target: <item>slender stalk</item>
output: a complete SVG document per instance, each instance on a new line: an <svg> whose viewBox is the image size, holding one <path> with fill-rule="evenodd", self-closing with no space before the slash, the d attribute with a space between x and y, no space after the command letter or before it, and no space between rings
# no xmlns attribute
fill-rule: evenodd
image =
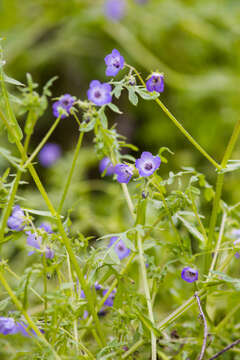
<svg viewBox="0 0 240 360"><path fill-rule="evenodd" d="M204 314L202 308L201 304L200 299L197 293L194 294L194 295L196 299L199 309L200 316L202 319L204 323L204 338L200 354L198 358L198 360L202 360L203 359L206 348L208 332L207 322Z"/></svg>
<svg viewBox="0 0 240 360"><path fill-rule="evenodd" d="M60 214L69 189L73 174L76 164L79 153L81 146L84 133L82 131L79 136L79 137L76 148L74 154L72 163L71 167L62 195L59 205L58 209L58 213Z"/></svg>
<svg viewBox="0 0 240 360"><path fill-rule="evenodd" d="M44 253L42 257L43 267L43 275L44 293L44 314L45 330L46 333L47 329L48 317L47 314L48 307L47 290L47 272L46 267L47 269L46 257Z"/></svg>
<svg viewBox="0 0 240 360"><path fill-rule="evenodd" d="M30 327L34 330L37 335L49 349L50 349L54 356L56 360L61 360L61 359L50 344L43 335L35 324L32 319L24 309L22 306L21 302L19 301L14 293L10 287L4 276L2 272L0 270L0 281L5 289L7 291L13 302L16 306L18 310L22 313Z"/></svg>
<svg viewBox="0 0 240 360"><path fill-rule="evenodd" d="M48 131L47 133L39 144L23 166L23 169L27 168L30 163L32 162L35 157L39 152L45 144L57 126L61 119L61 114L55 121L54 123Z"/></svg>
<svg viewBox="0 0 240 360"><path fill-rule="evenodd" d="M202 148L181 124L167 108L159 98L153 100L155 100L155 101L158 105L164 112L167 116L175 125L182 133L192 144L208 161L212 163L213 166L219 170L221 170L221 166ZM134 67L128 66L132 68L135 73L144 87L146 86L146 85L140 74L138 72Z"/></svg>
<svg viewBox="0 0 240 360"><path fill-rule="evenodd" d="M67 256L67 260L68 274L70 283L72 283L71 294L71 298L72 304L74 301L74 285L72 276L71 265L68 253L65 255ZM77 319L74 319L73 326L74 330L74 334L76 346L77 356L79 352L79 348L78 343L79 343L78 338Z"/></svg>
<svg viewBox="0 0 240 360"><path fill-rule="evenodd" d="M79 346L81 349L82 350L89 356L89 359L95 360L95 358L91 352L81 343L79 343ZM73 339L74 339L72 335L65 329L63 328L59 328L64 332L70 337Z"/></svg>
<svg viewBox="0 0 240 360"><path fill-rule="evenodd" d="M227 351L229 350L240 343L240 339L239 339L235 341L231 344L227 346L222 350L220 351L208 360L213 360L217 358Z"/></svg>
<svg viewBox="0 0 240 360"><path fill-rule="evenodd" d="M225 224L227 218L226 213L224 213L222 219L219 235L218 239L214 253L213 259L211 264L208 276L207 281L209 281L211 276L211 273L214 269L216 263L219 250L223 236Z"/></svg>
<svg viewBox="0 0 240 360"><path fill-rule="evenodd" d="M121 186L127 203L128 207L133 219L135 219L134 206L131 199L127 186L125 183L121 183Z"/></svg>
<svg viewBox="0 0 240 360"><path fill-rule="evenodd" d="M138 249L139 253L139 257L142 275L142 277L144 289L148 309L149 317L153 325L154 327L155 325L152 304L150 293L147 276L146 268L144 258L144 254L142 240L138 232L137 239ZM153 331L154 330L151 330L151 334L152 354L152 360L156 360L157 358L157 354L156 337Z"/></svg>

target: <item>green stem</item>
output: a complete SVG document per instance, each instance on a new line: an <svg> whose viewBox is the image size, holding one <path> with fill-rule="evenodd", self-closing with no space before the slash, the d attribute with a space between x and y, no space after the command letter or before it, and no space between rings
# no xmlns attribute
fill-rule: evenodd
<svg viewBox="0 0 240 360"><path fill-rule="evenodd" d="M84 133L82 131L79 136L79 137L76 148L74 154L72 163L71 167L62 195L59 205L58 209L58 213L60 214L69 189L73 174L76 164L79 153L81 146Z"/></svg>
<svg viewBox="0 0 240 360"><path fill-rule="evenodd" d="M61 114L55 121L54 123L49 130L42 140L31 155L27 160L23 167L23 169L27 168L30 163L32 162L35 157L39 152L41 149L45 144L57 126L61 119Z"/></svg>
<svg viewBox="0 0 240 360"><path fill-rule="evenodd" d="M213 241L218 211L219 207L222 193L224 177L224 173L220 172L217 177L216 188L215 196L214 198L213 207L210 220L209 230L209 234L207 244L207 249L211 250ZM240 121L239 119L235 126L232 134L228 144L221 163L221 167L224 169L226 167L227 163L231 156L234 147L238 138L240 130ZM210 259L211 261L210 256L207 256L205 262L205 273L209 267Z"/></svg>
<svg viewBox="0 0 240 360"><path fill-rule="evenodd" d="M45 333L47 333L47 328L48 318L47 313L48 307L47 290L47 271L46 269L47 267L45 254L44 253L42 257L43 267L43 274L44 292L44 315L45 329Z"/></svg>
<svg viewBox="0 0 240 360"><path fill-rule="evenodd" d="M154 327L155 325L152 304L150 293L147 276L145 263L144 258L144 254L142 240L138 232L137 239L138 249L139 253L139 257L142 275L144 290L148 309L149 317ZM152 360L156 360L157 358L157 354L156 337L153 331L154 330L151 330L151 334L152 354Z"/></svg>
<svg viewBox="0 0 240 360"><path fill-rule="evenodd" d="M125 183L121 183L122 189L127 203L128 207L133 219L135 219L134 206L131 199L127 186Z"/></svg>
<svg viewBox="0 0 240 360"><path fill-rule="evenodd" d="M23 308L21 302L19 301L14 293L8 284L8 283L3 275L1 271L0 272L0 281L5 289L7 291L13 302L16 306L18 310L22 313L30 327L34 330L37 335L49 349L50 349L54 356L56 360L61 360L61 359L57 353L55 351L52 346L51 346L43 335L35 324L32 319L28 314Z"/></svg>
<svg viewBox="0 0 240 360"><path fill-rule="evenodd" d="M38 189L45 201L51 213L56 220L58 228L65 246L69 254L72 265L73 264L81 285L86 296L88 303L89 310L93 317L95 322L96 327L103 344L104 346L105 342L104 337L102 332L99 319L95 310L94 304L90 290L84 278L84 276L73 251L71 246L71 242L67 236L62 223L60 216L56 212L43 186L33 165L29 162L28 167L29 171ZM26 160L26 155L23 147L20 141L16 138L16 144L20 153L21 153L23 160ZM13 131L7 120L0 110L0 115L8 131L13 135Z"/></svg>
<svg viewBox="0 0 240 360"><path fill-rule="evenodd" d="M164 112L175 125L182 133L194 146L207 160L213 164L216 169L221 170L221 166L201 147L195 140L185 129L174 116L167 108L158 97L155 101L158 105ZM143 85L145 87L147 86L141 76L135 68L131 67L134 71Z"/></svg>

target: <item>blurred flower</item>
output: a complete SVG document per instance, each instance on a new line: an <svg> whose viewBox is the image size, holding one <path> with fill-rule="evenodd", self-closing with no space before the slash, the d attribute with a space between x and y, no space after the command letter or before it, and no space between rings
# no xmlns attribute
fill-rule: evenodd
<svg viewBox="0 0 240 360"><path fill-rule="evenodd" d="M26 231L27 237L27 245L32 246L30 247L34 247L34 248L39 250L40 249L41 241L42 243L42 238L39 236L38 236L30 231ZM35 250L33 250L28 253L28 256L31 256L34 252L35 254Z"/></svg>
<svg viewBox="0 0 240 360"><path fill-rule="evenodd" d="M106 75L109 76L116 76L121 69L123 69L124 65L124 59L123 57L118 50L114 49L111 54L107 55L104 60L105 60L105 64L107 65L106 71Z"/></svg>
<svg viewBox="0 0 240 360"><path fill-rule="evenodd" d="M189 267L185 267L182 271L181 276L183 280L190 283L194 282L198 280L198 271L194 269Z"/></svg>
<svg viewBox="0 0 240 360"><path fill-rule="evenodd" d="M116 241L120 238L116 237L112 237L108 246L109 247L110 247L116 242L117 242L116 245L115 244L114 249L120 260L124 259L125 257L129 256L129 255L131 251L129 248L127 248L125 244L121 239L118 242Z"/></svg>
<svg viewBox="0 0 240 360"><path fill-rule="evenodd" d="M47 247L45 251L45 257L49 259L53 259L54 258L55 252L49 247Z"/></svg>
<svg viewBox="0 0 240 360"><path fill-rule="evenodd" d="M104 304L104 305L112 307L113 305L114 300L115 296L116 290L113 290L105 301ZM108 289L107 289L103 291L103 296L105 296L108 291Z"/></svg>
<svg viewBox="0 0 240 360"><path fill-rule="evenodd" d="M94 81L91 81L89 89L87 93L88 97L88 100L93 102L95 105L100 106L110 103L112 101L111 90L112 90L110 85L107 83L101 83L97 80L92 80Z"/></svg>
<svg viewBox="0 0 240 360"><path fill-rule="evenodd" d="M61 150L60 146L54 143L47 143L40 151L38 156L40 164L44 167L51 167L58 159L61 155Z"/></svg>
<svg viewBox="0 0 240 360"><path fill-rule="evenodd" d="M104 6L104 12L106 17L113 21L118 21L122 19L124 17L126 9L126 1L124 0L106 0Z"/></svg>
<svg viewBox="0 0 240 360"><path fill-rule="evenodd" d="M152 73L151 77L147 80L146 85L147 90L150 92L156 91L157 92L163 92L164 90L164 75L161 73L153 72L155 73Z"/></svg>
<svg viewBox="0 0 240 360"><path fill-rule="evenodd" d="M102 289L102 286L97 282L96 281L94 287L95 285L95 290L98 291Z"/></svg>
<svg viewBox="0 0 240 360"><path fill-rule="evenodd" d="M236 239L233 244L235 245L233 246L238 246L239 248L240 244L240 231L239 229L235 229L232 231L232 235L235 239L236 237ZM240 257L240 253L239 251L235 253L234 255L238 260Z"/></svg>
<svg viewBox="0 0 240 360"><path fill-rule="evenodd" d="M51 234L53 233L52 228L50 224L46 223L44 223L44 222L40 224L39 228L44 230L48 233Z"/></svg>
<svg viewBox="0 0 240 360"><path fill-rule="evenodd" d="M100 162L99 167L100 172L103 173L104 173L105 169L106 170L105 175L112 175L114 172L114 168L113 164L112 164L110 159L108 157L104 157Z"/></svg>
<svg viewBox="0 0 240 360"><path fill-rule="evenodd" d="M114 172L117 176L117 181L120 183L128 183L130 180L133 174L132 168L130 166L123 164L117 164L114 169Z"/></svg>
<svg viewBox="0 0 240 360"><path fill-rule="evenodd" d="M18 329L13 318L4 317L0 317L0 333L4 335L12 334L16 334L18 331Z"/></svg>
<svg viewBox="0 0 240 360"><path fill-rule="evenodd" d="M7 223L8 227L12 230L19 231L23 230L25 226L24 222L25 220L25 216L24 212L19 205L17 205L13 208L11 216L8 219Z"/></svg>
<svg viewBox="0 0 240 360"><path fill-rule="evenodd" d="M66 95L61 96L59 100L53 103L52 107L53 109L53 114L55 117L59 117L60 113L59 111L60 109L61 108L67 112L69 115L70 113L70 111L76 99L69 94L64 94ZM61 117L61 119L63 119L67 117L67 114L62 114Z"/></svg>
<svg viewBox="0 0 240 360"><path fill-rule="evenodd" d="M135 165L139 172L140 176L144 177L152 175L156 169L157 170L159 168L161 161L160 157L158 156L154 156L149 152L144 152L141 154L141 158L136 160Z"/></svg>

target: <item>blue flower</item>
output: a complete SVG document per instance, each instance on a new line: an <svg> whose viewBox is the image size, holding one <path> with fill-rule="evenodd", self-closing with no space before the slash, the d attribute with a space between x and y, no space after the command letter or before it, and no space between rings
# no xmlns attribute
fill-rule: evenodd
<svg viewBox="0 0 240 360"><path fill-rule="evenodd" d="M182 279L187 282L191 283L197 281L198 279L198 271L194 269L189 267L186 267L182 270L181 275Z"/></svg>
<svg viewBox="0 0 240 360"><path fill-rule="evenodd" d="M100 162L99 167L100 172L103 173L105 172L105 175L112 175L114 172L114 168L113 164L112 164L110 159L108 157L104 157Z"/></svg>
<svg viewBox="0 0 240 360"><path fill-rule="evenodd" d="M106 75L109 76L116 76L119 71L124 68L124 59L123 57L118 50L114 49L111 54L107 55L104 60L107 66L106 71Z"/></svg>
<svg viewBox="0 0 240 360"><path fill-rule="evenodd" d="M120 183L128 183L130 180L133 174L133 171L131 167L127 165L123 164L117 164L114 169L114 172L117 176L117 181Z"/></svg>
<svg viewBox="0 0 240 360"><path fill-rule="evenodd" d="M24 229L25 225L25 215L23 211L19 205L17 205L13 208L11 216L8 219L7 223L8 227L12 230L18 231L22 231Z"/></svg>
<svg viewBox="0 0 240 360"><path fill-rule="evenodd" d="M0 333L4 335L15 334L18 332L18 329L15 322L13 318L4 317L0 317Z"/></svg>
<svg viewBox="0 0 240 360"><path fill-rule="evenodd" d="M161 73L154 72L149 79L148 79L146 83L146 87L149 92L153 92L154 91L159 92L159 93L164 91L164 75Z"/></svg>
<svg viewBox="0 0 240 360"><path fill-rule="evenodd" d="M110 103L112 101L111 90L112 92L111 86L107 83L101 83L97 80L92 80L94 81L91 81L89 89L87 93L88 97L88 100L93 102L95 105L100 106Z"/></svg>
<svg viewBox="0 0 240 360"><path fill-rule="evenodd" d="M38 156L40 164L44 167L50 167L58 160L61 155L61 150L60 146L54 143L47 143L40 151Z"/></svg>
<svg viewBox="0 0 240 360"><path fill-rule="evenodd" d="M159 168L161 161L160 157L158 156L154 156L149 152L144 152L141 154L141 158L136 160L135 165L139 172L140 176L145 177L152 175L156 169L157 170Z"/></svg>
<svg viewBox="0 0 240 360"><path fill-rule="evenodd" d="M61 114L61 119L63 119L67 117L67 115L68 114L70 114L70 111L76 99L69 94L64 94L66 95L61 96L59 100L53 103L52 107L53 109L53 114L55 117L59 117L60 113L60 108L61 108L66 111L66 112L67 114Z"/></svg>
<svg viewBox="0 0 240 360"><path fill-rule="evenodd" d="M126 8L126 4L125 0L106 0L104 6L104 12L106 17L113 21L118 21L122 19L124 17Z"/></svg>
<svg viewBox="0 0 240 360"><path fill-rule="evenodd" d="M102 286L97 282L95 282L94 286L96 291L98 291L102 289Z"/></svg>
<svg viewBox="0 0 240 360"><path fill-rule="evenodd" d="M40 224L39 229L42 229L46 231L47 233L52 234L53 232L51 225L47 223L44 222Z"/></svg>
<svg viewBox="0 0 240 360"><path fill-rule="evenodd" d="M49 247L47 247L45 251L45 257L49 259L53 259L55 255L55 252Z"/></svg>
<svg viewBox="0 0 240 360"><path fill-rule="evenodd" d="M28 245L38 250L40 250L41 242L42 242L42 238L39 236L38 236L30 231L26 231L27 237L27 245ZM35 250L33 250L28 253L28 256L31 256L34 252L35 254Z"/></svg>
<svg viewBox="0 0 240 360"><path fill-rule="evenodd" d="M115 296L116 290L113 290L105 301L104 304L105 305L111 307L113 306L113 304ZM105 296L108 291L108 289L107 289L103 291L103 296Z"/></svg>
<svg viewBox="0 0 240 360"><path fill-rule="evenodd" d="M129 256L129 255L131 251L130 249L126 247L125 243L121 239L118 241L119 238L115 236L110 239L110 242L108 246L109 247L113 246L115 243L116 241L116 246L115 244L114 249L120 260L124 259L125 257Z"/></svg>

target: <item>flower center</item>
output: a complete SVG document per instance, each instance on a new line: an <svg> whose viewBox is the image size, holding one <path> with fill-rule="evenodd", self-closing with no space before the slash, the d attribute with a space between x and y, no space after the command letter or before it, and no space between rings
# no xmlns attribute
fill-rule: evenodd
<svg viewBox="0 0 240 360"><path fill-rule="evenodd" d="M120 244L118 246L118 250L120 251L124 251L124 246Z"/></svg>
<svg viewBox="0 0 240 360"><path fill-rule="evenodd" d="M117 60L114 60L113 65L114 67L119 68L120 67L120 63L119 60L115 59Z"/></svg>
<svg viewBox="0 0 240 360"><path fill-rule="evenodd" d="M69 100L63 100L62 103L64 106L68 106L69 104Z"/></svg>
<svg viewBox="0 0 240 360"><path fill-rule="evenodd" d="M144 169L150 171L153 167L152 163L148 162L147 161L144 165Z"/></svg>
<svg viewBox="0 0 240 360"><path fill-rule="evenodd" d="M196 274L194 274L196 273L188 270L186 273L187 277L191 278L195 277Z"/></svg>
<svg viewBox="0 0 240 360"><path fill-rule="evenodd" d="M95 91L94 95L96 98L100 98L101 97L101 93L98 89L97 91Z"/></svg>

